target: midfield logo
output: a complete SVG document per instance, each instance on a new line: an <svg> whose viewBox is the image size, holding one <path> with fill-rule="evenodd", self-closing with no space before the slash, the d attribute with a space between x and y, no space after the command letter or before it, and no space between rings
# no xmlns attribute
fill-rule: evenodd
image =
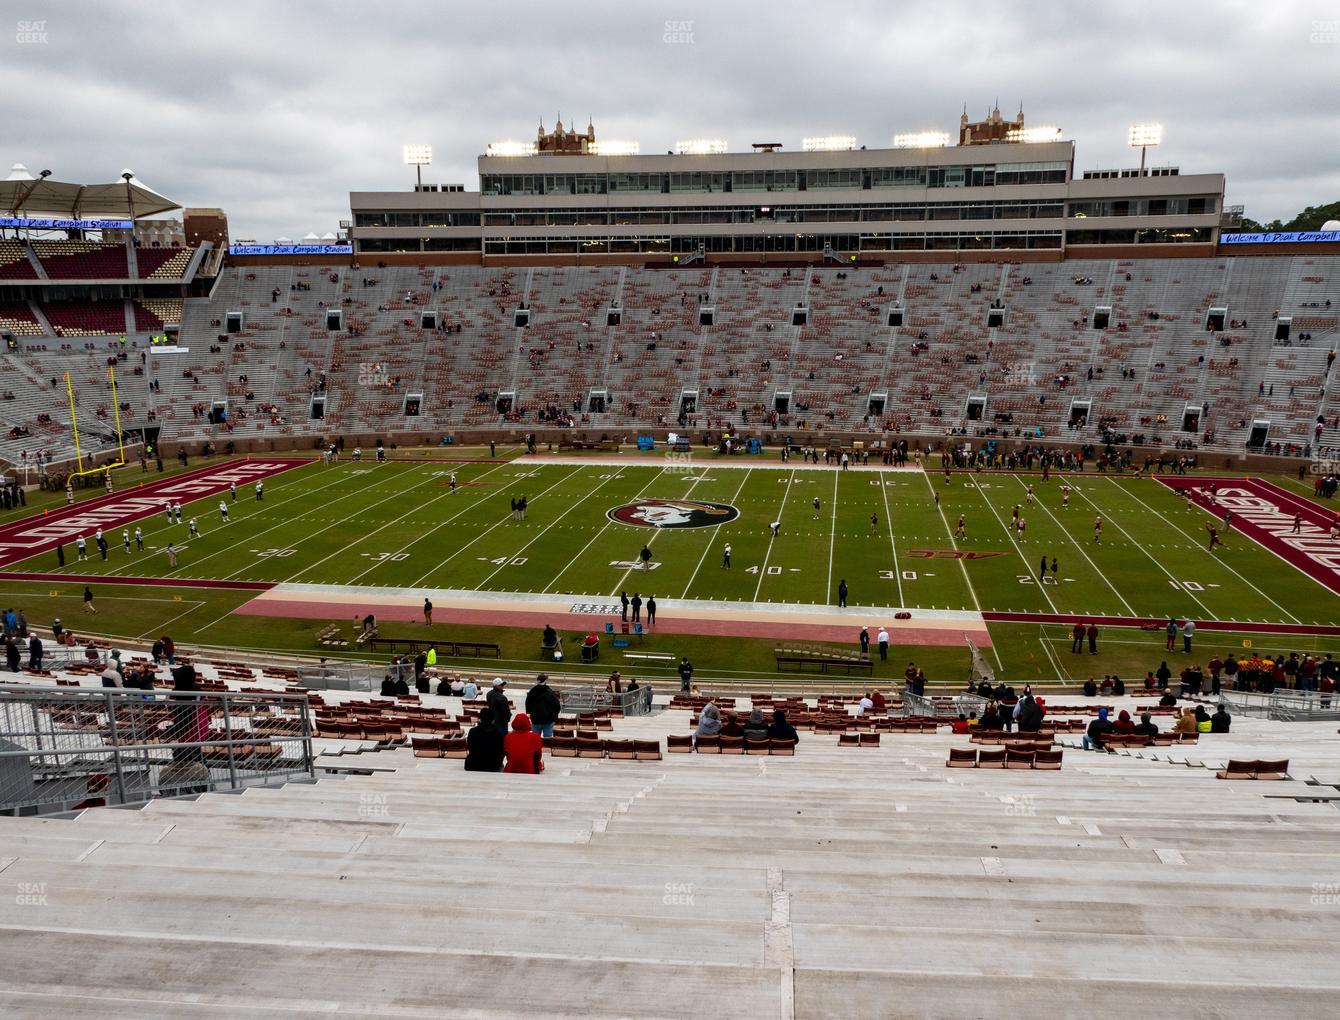
<svg viewBox="0 0 1340 1020"><path fill-rule="evenodd" d="M685 500L644 499L608 510L607 516L611 521L632 526L659 528L691 528L710 527L728 523L738 518L739 510L731 505Z"/></svg>

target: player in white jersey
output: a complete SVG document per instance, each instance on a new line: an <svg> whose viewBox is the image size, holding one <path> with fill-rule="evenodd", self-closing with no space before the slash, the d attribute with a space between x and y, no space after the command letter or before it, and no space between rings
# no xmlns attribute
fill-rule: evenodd
<svg viewBox="0 0 1340 1020"><path fill-rule="evenodd" d="M143 551L144 547L143 540L143 534L141 529L138 525L134 532L134 537L137 551Z"/></svg>
<svg viewBox="0 0 1340 1020"><path fill-rule="evenodd" d="M229 523L229 513L227 503L221 499L218 505L222 523Z"/></svg>
<svg viewBox="0 0 1340 1020"><path fill-rule="evenodd" d="M193 538L199 538L199 533L197 527L197 523L196 518L193 517L189 519L189 528L188 537Z"/></svg>
<svg viewBox="0 0 1340 1020"><path fill-rule="evenodd" d="M1101 540L1102 529L1103 523L1101 515L1096 515L1094 523L1094 542L1100 542Z"/></svg>
<svg viewBox="0 0 1340 1020"><path fill-rule="evenodd" d="M87 559L86 546L86 540L82 535L76 538L77 559L81 561Z"/></svg>
<svg viewBox="0 0 1340 1020"><path fill-rule="evenodd" d="M1027 485L1026 492L1026 501L1031 505L1034 500L1034 488L1031 483Z"/></svg>
<svg viewBox="0 0 1340 1020"><path fill-rule="evenodd" d="M1071 489L1070 485L1067 483L1062 485L1061 491L1062 493L1063 499L1062 508L1068 508L1068 503L1070 495Z"/></svg>
<svg viewBox="0 0 1340 1020"><path fill-rule="evenodd" d="M131 551L130 535L128 529L123 529L123 550L128 555Z"/></svg>

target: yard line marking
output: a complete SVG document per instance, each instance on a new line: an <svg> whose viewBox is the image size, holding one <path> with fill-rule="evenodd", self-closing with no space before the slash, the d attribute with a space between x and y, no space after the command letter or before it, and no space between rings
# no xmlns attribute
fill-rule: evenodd
<svg viewBox="0 0 1340 1020"><path fill-rule="evenodd" d="M880 486L886 511L885 519L888 530L893 558L894 574L898 591L900 608L905 607L905 602L900 569L897 556L895 535L892 523L892 518L886 486L881 478Z"/></svg>
<svg viewBox="0 0 1340 1020"><path fill-rule="evenodd" d="M533 538L507 557L504 563L496 568L485 578L472 587L479 589L485 589L492 578L507 566L507 561L524 552L538 541L562 520L567 514L587 500L617 476L610 473L603 481L575 503L557 517Z"/></svg>
<svg viewBox="0 0 1340 1020"><path fill-rule="evenodd" d="M541 590L540 594L547 594L551 586L558 582L565 572L571 568L590 547L598 539L615 523L607 519L606 523L582 548ZM662 467L651 479L633 498L635 500L642 497L650 486L655 484L667 469Z"/></svg>
<svg viewBox="0 0 1340 1020"><path fill-rule="evenodd" d="M974 477L972 484L1005 533L1006 541L1014 548L1024 565L1028 576L1032 578L1032 568L1019 547L1018 543L1010 533L1003 519ZM1045 586L1039 583L1038 587L1051 607L1053 612L1059 613Z"/></svg>
<svg viewBox="0 0 1340 1020"><path fill-rule="evenodd" d="M1113 515L1104 513L1105 521L1109 522L1115 527L1152 562L1171 580L1175 583L1176 579L1159 560L1152 555L1143 545L1135 541L1132 537L1117 521ZM1215 619L1215 615L1200 600L1193 591L1186 589L1181 585L1177 583L1177 590L1186 592L1204 612L1206 619ZM1074 491L1097 512L1101 512L1100 508L1086 495L1082 489L1075 487Z"/></svg>
<svg viewBox="0 0 1340 1020"><path fill-rule="evenodd" d="M1079 543L1067 530L1040 498L1034 502L1055 522L1062 532L1075 548L1109 588L1119 599L1129 615L1134 616L1138 615L1120 592L1090 558ZM1014 479L1026 489L1027 485L1017 474Z"/></svg>
<svg viewBox="0 0 1340 1020"><path fill-rule="evenodd" d="M267 508L276 508L284 505L294 500L303 498L304 496L323 491L328 488L339 483L344 480L344 477L339 477L328 484L320 486L314 489L305 490L297 495L293 496L288 499L268 504ZM146 540L155 535L163 535L165 530L161 527L151 528L143 529L143 536ZM133 559L132 562L120 567L115 568L103 576L116 576L121 570L131 569L137 565ZM193 562L192 567L225 551L230 551L228 548L217 552L206 555L199 560ZM182 504L185 510L198 502L203 502L206 498L211 500L215 497L211 496L200 500L193 501L193 503ZM156 513L150 517L144 519L146 522L152 520L158 523L160 514ZM264 534L275 529L271 528L250 537L252 538L259 537L260 534ZM224 497L228 494L225 492L219 494L220 497ZM322 508L314 508L311 512L316 512L316 509L324 509L324 504ZM336 501L349 497L344 497L339 497ZM228 501L230 507L234 505L231 501ZM293 519L301 519L305 514ZM221 521L218 526L223 527ZM237 518L237 520L241 520L245 518ZM353 495L357 493L351 493L348 495ZM171 573L176 573L180 571L174 571ZM218 509L215 505L214 510ZM166 577L171 575L162 575ZM278 527L283 525L275 525ZM238 503L243 502L239 500ZM139 522L134 522L138 524Z"/></svg>
<svg viewBox="0 0 1340 1020"><path fill-rule="evenodd" d="M961 558L957 560L962 573L965 584L972 598L976 611L981 614L982 608L967 571L965 562ZM958 552L958 543L949 526L947 518L942 507L936 502L936 508L940 516L947 535L954 549ZM929 472L922 470L922 475L934 498L935 492L934 483ZM993 639L992 646L993 654L1000 669L1004 669L1003 664Z"/></svg>
<svg viewBox="0 0 1340 1020"><path fill-rule="evenodd" d="M1224 561L1210 556L1214 562L1221 565L1292 621L1301 624L1301 620L1282 606ZM1129 492L1131 497L1162 520L1190 538L1191 536L1154 507L1148 505L1133 492ZM1210 551L1200 542L1195 540L1194 546L1201 552L1208 556ZM1194 505L1208 514L1208 510L1193 501ZM1250 536L1237 532L1244 539L1250 540ZM1118 484L1109 476L1106 480L1115 485ZM1261 544L1253 541L1253 545L1262 548Z"/></svg>
<svg viewBox="0 0 1340 1020"><path fill-rule="evenodd" d="M314 563L304 567L279 583L288 583L293 581L305 572L316 568L363 541L410 516L421 511L442 499L449 498L452 493L450 489L430 499L424 504L413 507L404 514L392 519L372 531L362 535ZM338 520L310 536L305 536L294 544L299 544L316 535L347 523L355 514ZM492 468L478 477L483 477L513 463L509 461ZM403 495L418 487L417 484L394 495ZM431 474L429 478L438 477Z"/></svg>
<svg viewBox="0 0 1340 1020"><path fill-rule="evenodd" d="M830 511L831 520L830 537L830 547L826 588L825 604L832 602L831 592L832 588L832 571L835 546L837 498L839 473L834 471L834 489Z"/></svg>
<svg viewBox="0 0 1340 1020"><path fill-rule="evenodd" d="M193 601L186 610L166 620L140 635L135 640L144 640L152 634L165 632L167 627L181 618L198 609L207 603L200 601Z"/></svg>
<svg viewBox="0 0 1340 1020"><path fill-rule="evenodd" d="M708 553L712 547L719 529L713 529L713 533L705 547L701 556L680 598L683 599L688 597L688 593L691 589L694 581L699 573ZM752 473L752 466L745 474L731 500L732 505L738 504L740 494Z"/></svg>
<svg viewBox="0 0 1340 1020"><path fill-rule="evenodd" d="M497 521L485 529L473 539L459 547L446 558L415 581L410 587L419 587L426 578L443 567L462 552L474 545L511 518L510 513L508 518L499 517ZM581 468L575 468L538 493L535 499L539 498L578 474Z"/></svg>
<svg viewBox="0 0 1340 1020"><path fill-rule="evenodd" d="M770 535L767 551L760 572L753 601L757 602L774 543L774 539ZM790 473L782 501L776 519L779 523L784 515L784 509L791 490L793 486L795 472L794 468Z"/></svg>

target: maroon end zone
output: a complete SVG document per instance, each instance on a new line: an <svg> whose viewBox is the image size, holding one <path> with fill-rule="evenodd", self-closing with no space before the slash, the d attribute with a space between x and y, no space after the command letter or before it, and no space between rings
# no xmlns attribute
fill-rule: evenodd
<svg viewBox="0 0 1340 1020"><path fill-rule="evenodd" d="M313 462L312 458L265 457L200 468L162 480L141 484L122 493L102 496L9 523L0 528L0 567L7 566L82 535L89 536L100 527L105 531L126 526L161 512L166 502L187 502L226 492L231 485L254 485L256 481Z"/></svg>
<svg viewBox="0 0 1340 1020"><path fill-rule="evenodd" d="M1231 529L1245 535L1333 592L1340 594L1340 542L1330 539L1330 529L1337 516L1335 512L1269 482L1251 478L1211 478L1184 476L1157 476L1158 481L1173 490L1187 493L1190 499L1222 522L1225 512L1231 513ZM1300 531L1293 533L1295 514L1300 518ZM1210 485L1214 487L1213 497L1209 491Z"/></svg>

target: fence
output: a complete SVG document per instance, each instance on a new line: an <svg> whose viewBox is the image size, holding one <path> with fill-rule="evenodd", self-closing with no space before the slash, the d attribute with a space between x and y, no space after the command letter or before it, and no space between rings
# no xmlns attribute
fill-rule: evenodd
<svg viewBox="0 0 1340 1020"><path fill-rule="evenodd" d="M1340 719L1340 703L1336 702L1333 695L1290 690L1267 693L1224 690L1219 696L1230 708L1233 714L1265 718L1277 721L1332 721Z"/></svg>
<svg viewBox="0 0 1340 1020"><path fill-rule="evenodd" d="M0 814L48 813L92 806L141 803L156 798L276 783L314 776L311 717L305 695L196 692L155 693L112 689L39 689L0 685Z"/></svg>
<svg viewBox="0 0 1340 1020"><path fill-rule="evenodd" d="M625 716L648 715L651 711L651 688L644 685L635 690L613 693L591 686L568 687L560 691L561 706L563 711L571 713L581 713L612 708L620 708Z"/></svg>
<svg viewBox="0 0 1340 1020"><path fill-rule="evenodd" d="M904 714L918 716L955 719L961 714L970 717L980 717L988 703L987 699L974 694L964 693L954 695L928 697L905 691L902 696Z"/></svg>

